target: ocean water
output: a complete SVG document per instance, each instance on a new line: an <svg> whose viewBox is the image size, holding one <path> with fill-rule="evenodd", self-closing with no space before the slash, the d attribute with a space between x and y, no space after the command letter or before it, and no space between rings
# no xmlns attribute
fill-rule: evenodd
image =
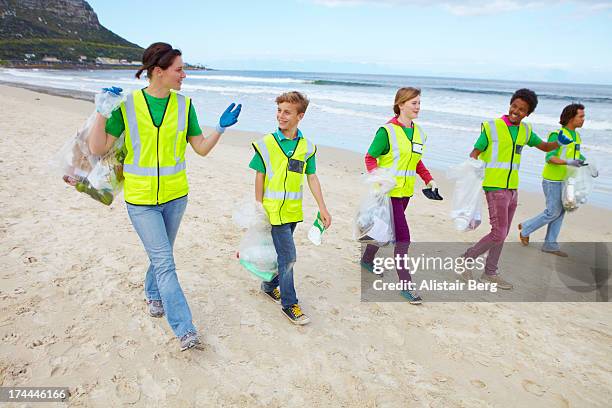
<svg viewBox="0 0 612 408"><path fill-rule="evenodd" d="M296 90L306 93L311 102L300 129L316 143L365 153L378 127L392 116L392 105L396 90L404 85L422 88L421 109L418 121L429 137L423 161L430 168L444 170L465 160L480 132L480 123L507 113L510 97L515 90L524 87L532 89L540 96L537 110L526 119L541 138L546 139L550 132L558 128L559 115L564 106L575 101L586 105L587 121L580 132L583 138L582 151L589 161L597 165L601 175L595 182L595 190L590 199L591 204L612 209L612 168L609 158L612 153L612 86L600 85L527 82L403 76L259 71L191 71L184 82L182 92L193 98L200 124L214 126L225 107L232 102L243 103L243 108L237 129L266 133L275 129L276 96L285 91ZM134 79L134 71L120 70L94 71L0 69L0 80L82 91L96 91L102 87L114 85L130 90L146 86L146 81ZM521 171L521 189L539 192L545 153L533 148L526 148L523 152Z"/></svg>

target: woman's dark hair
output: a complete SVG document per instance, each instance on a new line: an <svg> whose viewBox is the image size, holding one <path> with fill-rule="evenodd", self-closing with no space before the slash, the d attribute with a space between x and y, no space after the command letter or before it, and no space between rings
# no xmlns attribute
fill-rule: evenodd
<svg viewBox="0 0 612 408"><path fill-rule="evenodd" d="M579 110L583 110L585 109L584 105L577 103L573 103L569 105L568 105L563 109L561 114L559 123L563 126L566 126L569 122L572 119L577 115L578 111Z"/></svg>
<svg viewBox="0 0 612 408"><path fill-rule="evenodd" d="M147 77L150 78L155 67L159 67L164 70L171 66L175 58L182 55L181 51L173 48L169 43L157 42L152 44L144 51L142 59L142 65L135 75L139 80L142 72L147 71Z"/></svg>
<svg viewBox="0 0 612 408"><path fill-rule="evenodd" d="M520 99L526 102L529 106L528 115L532 113L535 109L538 103L538 99L536 93L529 89L524 88L518 90L512 95L510 103L512 104L516 99Z"/></svg>

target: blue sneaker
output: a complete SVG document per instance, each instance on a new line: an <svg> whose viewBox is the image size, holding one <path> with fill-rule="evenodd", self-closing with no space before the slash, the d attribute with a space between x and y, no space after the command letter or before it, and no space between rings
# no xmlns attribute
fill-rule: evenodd
<svg viewBox="0 0 612 408"><path fill-rule="evenodd" d="M371 273L377 275L382 276L383 274L382 270L380 273L375 272L373 263L367 263L363 261L360 262L361 267L365 269Z"/></svg>
<svg viewBox="0 0 612 408"><path fill-rule="evenodd" d="M401 296L408 300L410 304L417 305L422 304L422 299L415 291L403 290L400 293Z"/></svg>

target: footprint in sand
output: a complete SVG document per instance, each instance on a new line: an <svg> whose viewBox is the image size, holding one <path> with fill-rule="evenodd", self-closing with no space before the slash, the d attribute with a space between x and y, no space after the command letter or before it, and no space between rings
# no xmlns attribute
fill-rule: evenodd
<svg viewBox="0 0 612 408"><path fill-rule="evenodd" d="M544 395L546 391L542 386L530 380L523 380L522 385L525 391L537 396L540 397Z"/></svg>
<svg viewBox="0 0 612 408"><path fill-rule="evenodd" d="M167 395L177 395L181 385L181 381L178 378L172 377L170 378L169 378L164 381L164 385L163 387Z"/></svg>
<svg viewBox="0 0 612 408"><path fill-rule="evenodd" d="M482 389L486 388L486 384L483 381L476 379L472 380L470 382L474 387Z"/></svg>
<svg viewBox="0 0 612 408"><path fill-rule="evenodd" d="M122 402L128 404L133 404L139 401L141 396L141 391L137 381L135 378L125 378L113 376L112 381L116 384L115 388L115 392L118 399Z"/></svg>
<svg viewBox="0 0 612 408"><path fill-rule="evenodd" d="M117 352L120 357L126 359L133 359L135 355L136 351L136 346L135 348L136 343L137 342L132 339L130 339L125 342L125 344L120 347Z"/></svg>
<svg viewBox="0 0 612 408"><path fill-rule="evenodd" d="M326 281L316 279L314 276L310 275L306 275L305 278L307 280L314 286L321 287L329 288L331 285Z"/></svg>

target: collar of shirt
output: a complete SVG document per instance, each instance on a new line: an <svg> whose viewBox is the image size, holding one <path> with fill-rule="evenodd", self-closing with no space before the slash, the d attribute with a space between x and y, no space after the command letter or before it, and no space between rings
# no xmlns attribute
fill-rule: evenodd
<svg viewBox="0 0 612 408"><path fill-rule="evenodd" d="M389 123L394 124L403 128L408 128L403 123L399 121L397 117L392 117L394 118L389 119L387 123ZM415 127L414 126L414 122L413 121L410 127L411 128Z"/></svg>
<svg viewBox="0 0 612 408"><path fill-rule="evenodd" d="M280 129L277 129L274 134L274 135L279 142L281 142L284 140L297 140L303 137L301 132L298 128L297 131L297 135L295 139L290 139L285 136Z"/></svg>
<svg viewBox="0 0 612 408"><path fill-rule="evenodd" d="M515 126L520 126L520 122L518 125L513 124L510 120L508 116L509 115L503 115L501 118L505 123L508 127Z"/></svg>

